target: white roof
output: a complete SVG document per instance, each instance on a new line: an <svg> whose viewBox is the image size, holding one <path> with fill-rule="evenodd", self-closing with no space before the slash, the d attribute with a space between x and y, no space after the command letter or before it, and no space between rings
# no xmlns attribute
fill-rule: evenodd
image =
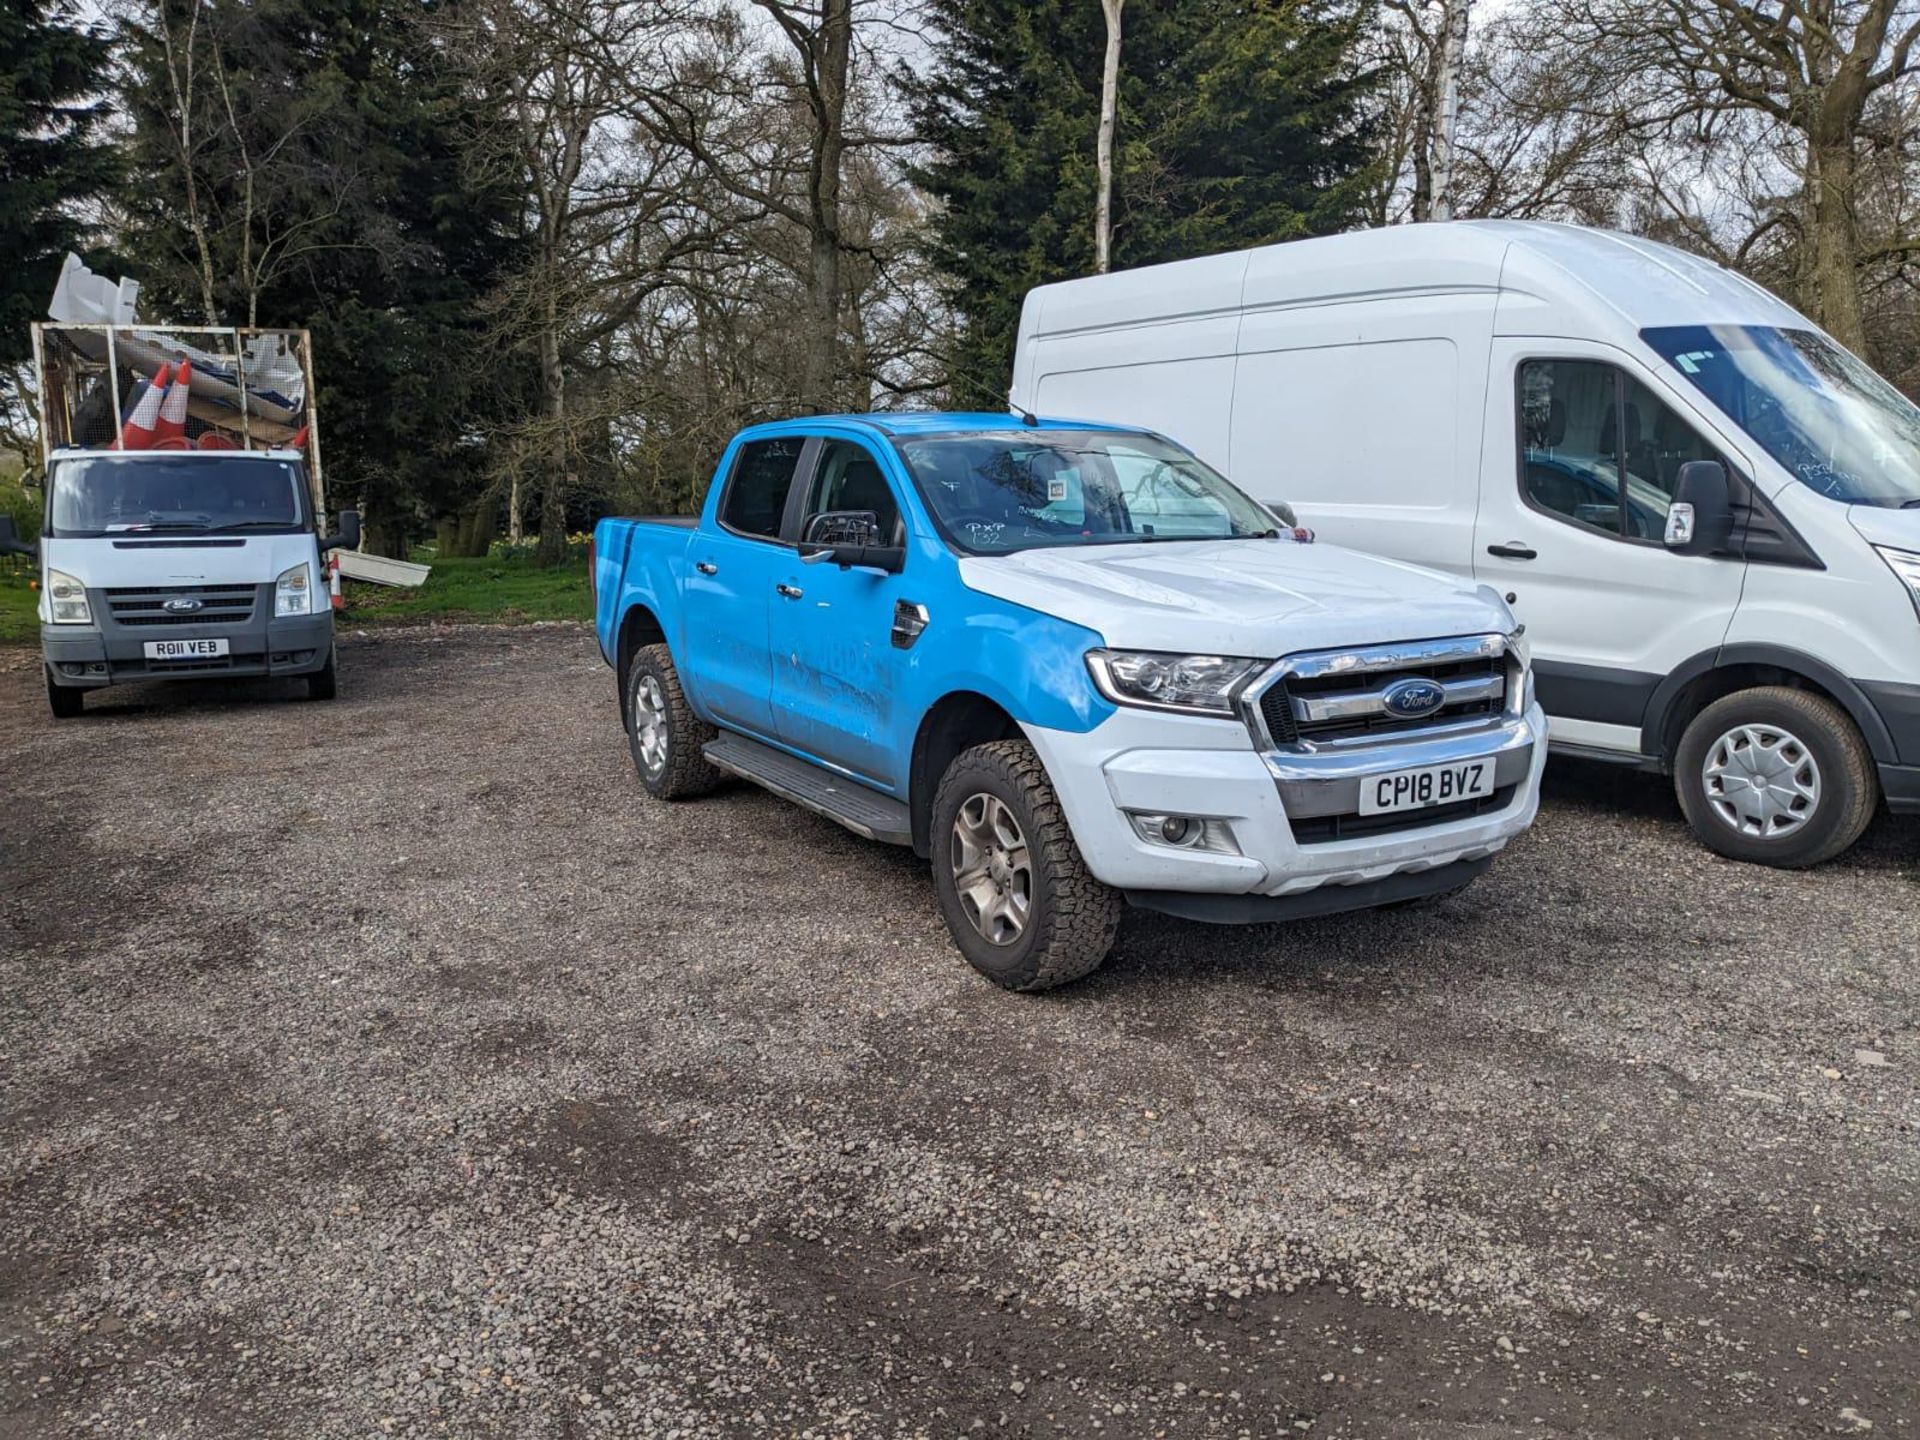
<svg viewBox="0 0 1920 1440"><path fill-rule="evenodd" d="M1055 334L1266 307L1403 293L1519 291L1582 308L1598 303L1635 327L1659 324L1759 324L1810 327L1810 323L1782 301L1741 276L1676 248L1616 232L1545 222L1463 221L1377 228L1141 268L1040 287L1037 334Z"/></svg>
<svg viewBox="0 0 1920 1440"><path fill-rule="evenodd" d="M64 446L55 449L50 458L55 461L72 458L111 458L128 461L179 459L183 457L228 460L268 460L305 462L305 453L295 449L247 450L152 449L136 450L120 450L109 447Z"/></svg>

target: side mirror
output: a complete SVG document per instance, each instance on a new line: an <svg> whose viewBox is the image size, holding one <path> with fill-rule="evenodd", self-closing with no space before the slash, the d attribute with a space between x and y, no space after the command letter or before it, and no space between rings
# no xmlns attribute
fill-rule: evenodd
<svg viewBox="0 0 1920 1440"><path fill-rule="evenodd" d="M863 567L897 574L904 568L905 552L903 546L883 545L876 511L826 511L811 518L805 528L799 548L800 558L807 564L832 563L843 568Z"/></svg>
<svg viewBox="0 0 1920 1440"><path fill-rule="evenodd" d="M20 476L17 482L22 489L29 490L38 490L44 487L44 473L36 466L29 466Z"/></svg>
<svg viewBox="0 0 1920 1440"><path fill-rule="evenodd" d="M35 543L19 539L13 516L0 513L0 553L9 553L31 556L37 555L39 549Z"/></svg>
<svg viewBox="0 0 1920 1440"><path fill-rule="evenodd" d="M1285 528L1290 529L1300 528L1297 516L1292 506L1284 502L1273 502L1263 505L1264 509Z"/></svg>
<svg viewBox="0 0 1920 1440"><path fill-rule="evenodd" d="M1718 461L1690 461L1681 466L1668 516L1664 540L1669 551L1685 555L1710 555L1724 550L1732 535L1731 490L1727 472Z"/></svg>
<svg viewBox="0 0 1920 1440"><path fill-rule="evenodd" d="M343 509L338 516L339 532L321 539L319 546L322 553L335 549L358 549L362 535L359 511L352 509Z"/></svg>

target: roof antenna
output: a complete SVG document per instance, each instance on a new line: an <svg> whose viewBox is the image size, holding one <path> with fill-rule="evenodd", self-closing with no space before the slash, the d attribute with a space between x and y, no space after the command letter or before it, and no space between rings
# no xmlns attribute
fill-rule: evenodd
<svg viewBox="0 0 1920 1440"><path fill-rule="evenodd" d="M1031 411L1015 403L1012 408L1021 418L1023 425L1030 428L1037 428L1039 424L1038 417Z"/></svg>

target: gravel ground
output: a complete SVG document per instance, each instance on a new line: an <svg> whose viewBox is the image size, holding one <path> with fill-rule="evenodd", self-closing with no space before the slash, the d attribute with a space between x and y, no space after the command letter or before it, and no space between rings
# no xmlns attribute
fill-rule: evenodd
<svg viewBox="0 0 1920 1440"><path fill-rule="evenodd" d="M630 774L608 674L587 633L573 626L390 632L343 645L341 700L312 706L285 687L120 691L53 725L30 653L0 659L6 787L0 868L0 1435L216 1436L1573 1435L1912 1434L1920 1430L1920 985L1915 823L1881 820L1855 854L1810 875L1725 864L1692 843L1659 781L1570 764L1554 771L1541 823L1462 898L1387 913L1234 931L1133 914L1106 969L1053 996L1008 996L973 975L947 943L922 866L744 786L677 807L649 801Z"/></svg>

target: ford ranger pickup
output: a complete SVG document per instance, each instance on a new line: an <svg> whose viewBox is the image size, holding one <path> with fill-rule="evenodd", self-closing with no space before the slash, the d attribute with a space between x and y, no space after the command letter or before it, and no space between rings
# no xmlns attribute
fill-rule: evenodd
<svg viewBox="0 0 1920 1440"><path fill-rule="evenodd" d="M1467 886L1535 816L1546 735L1522 634L1497 593L1415 567L1317 543L1164 436L1124 427L978 413L807 418L746 429L724 451L699 517L602 519L590 563L600 649L616 673L632 758L645 789L664 801L693 797L740 776L873 840L908 846L931 863L940 908L958 949L985 976L1012 990L1044 990L1091 972L1107 956L1126 903L1206 922L1275 922L1443 895Z"/></svg>

